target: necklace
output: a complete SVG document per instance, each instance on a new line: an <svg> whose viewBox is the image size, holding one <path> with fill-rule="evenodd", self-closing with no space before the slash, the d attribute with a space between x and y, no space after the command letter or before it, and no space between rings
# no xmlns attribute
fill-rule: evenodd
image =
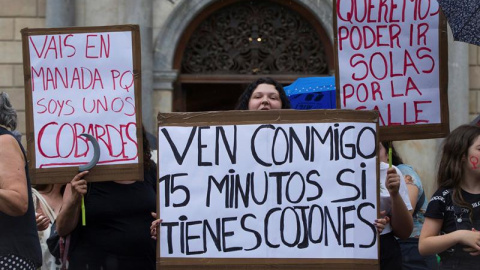
<svg viewBox="0 0 480 270"><path fill-rule="evenodd" d="M460 213L460 216L457 216L455 212L454 215L456 219L457 222L460 223L464 220L462 218L463 214L464 213Z"/></svg>

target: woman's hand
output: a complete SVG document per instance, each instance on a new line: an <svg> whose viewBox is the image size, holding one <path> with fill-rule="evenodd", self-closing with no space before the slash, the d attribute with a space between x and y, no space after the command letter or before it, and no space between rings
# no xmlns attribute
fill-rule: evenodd
<svg viewBox="0 0 480 270"><path fill-rule="evenodd" d="M400 183L400 177L397 173L394 167L388 169L385 184L386 187L391 196L396 195L399 193Z"/></svg>
<svg viewBox="0 0 480 270"><path fill-rule="evenodd" d="M377 229L377 231L379 234L385 229L386 225L390 223L390 219L387 215L386 217L386 211L381 211L380 214L382 217L383 218L376 219L374 223L374 224Z"/></svg>
<svg viewBox="0 0 480 270"><path fill-rule="evenodd" d="M472 231L463 230L455 231L458 232L459 242L469 247L464 248L463 250L470 253L470 255L475 256L476 256L480 255L480 232L475 230L476 229L472 229Z"/></svg>
<svg viewBox="0 0 480 270"><path fill-rule="evenodd" d="M70 182L71 186L71 190L72 198L75 201L79 201L83 195L87 194L87 181L82 178L89 173L88 172L88 171L78 173Z"/></svg>
<svg viewBox="0 0 480 270"><path fill-rule="evenodd" d="M151 214L152 216L155 220L151 222L150 230L151 238L156 240L158 235L158 231L157 229L162 221L161 219L157 219L157 214L153 212Z"/></svg>
<svg viewBox="0 0 480 270"><path fill-rule="evenodd" d="M42 214L40 213L36 213L36 220L37 230L39 231L43 231L47 229L49 225L50 221L50 219Z"/></svg>

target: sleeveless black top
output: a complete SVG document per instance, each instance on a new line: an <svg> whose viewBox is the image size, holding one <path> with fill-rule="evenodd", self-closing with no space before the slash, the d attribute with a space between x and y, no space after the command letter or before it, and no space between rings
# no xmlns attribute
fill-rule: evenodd
<svg viewBox="0 0 480 270"><path fill-rule="evenodd" d="M23 216L13 217L0 212L0 257L11 254L30 260L38 267L40 267L42 263L42 257L40 244L36 225L35 212L31 191L31 185L28 170L28 166L26 163L25 170L27 180L28 196L28 210ZM0 126L0 135L7 135L14 136L11 132ZM25 151L21 144L19 143L26 161Z"/></svg>
<svg viewBox="0 0 480 270"><path fill-rule="evenodd" d="M150 226L153 219L150 213L156 211L156 165L144 170L144 181L140 181L130 184L121 184L113 182L99 182L89 183L87 194L84 196L86 213L86 226L78 226L72 233L72 249L70 253L69 270L86 269L155 269L155 241L150 238Z"/></svg>

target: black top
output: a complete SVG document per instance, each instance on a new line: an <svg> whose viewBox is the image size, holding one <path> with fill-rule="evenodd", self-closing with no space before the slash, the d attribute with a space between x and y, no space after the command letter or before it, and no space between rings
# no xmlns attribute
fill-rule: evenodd
<svg viewBox="0 0 480 270"><path fill-rule="evenodd" d="M28 170L28 166L26 163L25 170L27 183L28 197L28 210L23 216L13 217L1 212L0 213L0 256L14 254L18 256L33 261L37 267L40 267L42 263L42 254L36 225L35 212L31 191L31 187ZM11 132L0 126L0 135L8 135L13 136ZM21 149L26 160L25 152L22 145L19 143Z"/></svg>
<svg viewBox="0 0 480 270"><path fill-rule="evenodd" d="M438 219L443 219L443 225L442 223L441 233L444 234L450 233L457 230L471 230L474 228L480 231L480 194L472 194L462 190L462 195L465 201L473 206L473 220L470 220L469 210L467 208L463 208L453 204L451 191L450 189L440 188L435 192L430 201L424 216L429 218ZM458 246L455 246L440 254L443 259L454 253L452 252L462 253L462 247ZM464 256L468 259L473 257L464 252L466 254L459 254L456 256Z"/></svg>
<svg viewBox="0 0 480 270"><path fill-rule="evenodd" d="M150 226L153 219L151 212L156 212L156 166L151 168L144 171L144 181L138 181L131 184L120 184L113 182L102 182L90 183L85 198L86 226L81 226L81 216L77 229L73 233L76 240L72 240L72 249L70 255L70 269L88 269L98 269L102 267L108 269L155 269L155 241L150 238Z"/></svg>

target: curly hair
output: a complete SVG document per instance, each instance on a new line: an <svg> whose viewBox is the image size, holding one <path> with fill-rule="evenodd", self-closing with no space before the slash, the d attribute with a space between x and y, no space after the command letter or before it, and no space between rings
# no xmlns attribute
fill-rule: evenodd
<svg viewBox="0 0 480 270"><path fill-rule="evenodd" d="M266 84L273 85L279 93L280 99L282 103L282 109L290 109L291 107L290 102L284 90L282 85L273 79L268 77L262 77L251 83L241 95L239 98L235 107L236 110L248 110L248 106L250 98L257 86L261 84Z"/></svg>
<svg viewBox="0 0 480 270"><path fill-rule="evenodd" d="M468 150L473 144L480 134L480 127L472 125L462 125L457 128L447 136L443 144L442 154L437 173L437 186L448 189L452 189L452 199L454 203L470 210L470 218L472 218L472 206L464 200L461 191L461 185L464 180L465 175L464 168L464 162L467 162L468 158Z"/></svg>
<svg viewBox="0 0 480 270"><path fill-rule="evenodd" d="M11 129L12 131L16 129L17 125L17 114L15 110L12 106L7 93L3 92L0 92L0 125L6 126L7 127Z"/></svg>

